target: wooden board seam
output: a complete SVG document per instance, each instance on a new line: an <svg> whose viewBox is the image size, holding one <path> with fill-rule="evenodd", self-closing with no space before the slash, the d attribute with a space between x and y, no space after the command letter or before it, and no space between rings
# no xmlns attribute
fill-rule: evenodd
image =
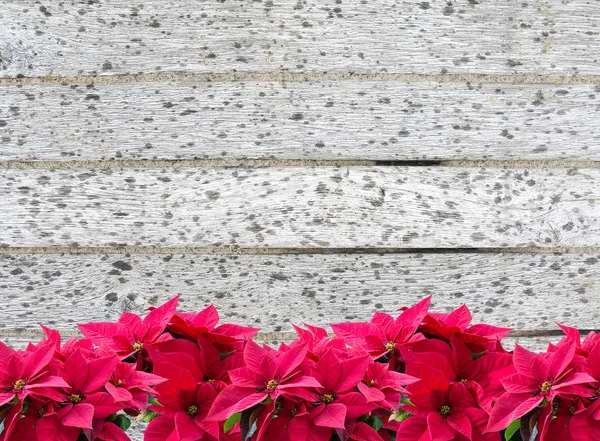
<svg viewBox="0 0 600 441"><path fill-rule="evenodd" d="M600 161L580 160L436 160L425 161L421 160L330 160L290 159L239 159L202 159L184 160L174 159L152 160L81 160L59 161L26 161L20 160L0 161L0 169L9 170L65 170L85 168L90 169L151 169L218 168L247 167L256 168L279 167L363 167L367 166L380 167L436 167L503 168L579 168L600 169Z"/></svg>
<svg viewBox="0 0 600 441"><path fill-rule="evenodd" d="M398 247L382 248L371 247L367 248L303 248L249 247L156 247L150 246L102 247L66 247L56 246L34 247L6 247L0 246L0 255L17 254L21 255L32 254L86 255L101 254L125 254L129 255L144 254L170 255L175 254L246 255L277 255L288 254L292 255L307 254L457 254L461 253L470 254L586 254L594 255L600 253L600 247L524 247L488 248L402 248Z"/></svg>
<svg viewBox="0 0 600 441"><path fill-rule="evenodd" d="M514 330L509 334L508 338L516 338L555 337L561 337L565 334L560 330ZM10 329L2 329L0 332L0 339L13 337L30 338L34 341L34 339L42 339L45 335L43 331ZM254 339L259 341L280 340L291 340L296 338L297 334L293 332L259 332ZM63 338L79 338L83 337L79 331L67 330L59 330ZM597 330L584 329L580 329L581 336L584 336L591 332L597 332ZM330 338L334 337L334 333L329 333Z"/></svg>
<svg viewBox="0 0 600 441"><path fill-rule="evenodd" d="M279 70L267 72L242 72L232 71L221 73L192 73L182 72L134 74L68 76L45 76L29 77L21 76L0 78L0 85L26 85L56 83L90 83L105 84L109 83L166 82L174 81L185 82L224 82L267 81L296 82L319 81L397 81L418 82L459 83L498 83L521 84L546 84L550 85L565 84L600 84L600 75L534 75L524 74L502 75L479 73L460 74L372 73L332 72L294 72Z"/></svg>

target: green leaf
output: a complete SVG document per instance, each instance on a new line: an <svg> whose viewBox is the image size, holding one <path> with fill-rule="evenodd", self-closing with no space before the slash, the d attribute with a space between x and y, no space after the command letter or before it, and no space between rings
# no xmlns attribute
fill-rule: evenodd
<svg viewBox="0 0 600 441"><path fill-rule="evenodd" d="M122 430L125 431L131 426L131 422L129 418L126 416L121 414L117 416L113 422L116 425Z"/></svg>
<svg viewBox="0 0 600 441"><path fill-rule="evenodd" d="M411 416L413 415L408 412L404 410L400 409L398 410L394 410L392 411L392 415L390 416L389 421L393 421L402 422Z"/></svg>
<svg viewBox="0 0 600 441"><path fill-rule="evenodd" d="M227 353L219 353L219 356L221 360L223 360L236 352L235 350Z"/></svg>
<svg viewBox="0 0 600 441"><path fill-rule="evenodd" d="M232 415L225 421L224 426L224 431L225 433L229 431L236 423L240 421L241 417L241 412L239 412Z"/></svg>
<svg viewBox="0 0 600 441"><path fill-rule="evenodd" d="M518 430L519 432L520 424L520 420L518 419L514 421L506 428L504 435L504 437L505 441L507 441L511 440L514 435Z"/></svg>
<svg viewBox="0 0 600 441"><path fill-rule="evenodd" d="M484 355L488 352L487 350L479 353L472 353L472 359L475 360L476 360Z"/></svg>
<svg viewBox="0 0 600 441"><path fill-rule="evenodd" d="M405 404L414 406L414 405L408 398L403 395L402 394L401 403L401 404Z"/></svg>
<svg viewBox="0 0 600 441"><path fill-rule="evenodd" d="M379 431L383 426L383 422L382 419L376 416L373 416L373 420L371 425L375 431Z"/></svg>
<svg viewBox="0 0 600 441"><path fill-rule="evenodd" d="M149 395L148 400L148 404L155 405L161 405L153 396Z"/></svg>
<svg viewBox="0 0 600 441"><path fill-rule="evenodd" d="M147 410L143 413L142 420L143 422L148 423L159 416L159 414L158 413L151 410Z"/></svg>

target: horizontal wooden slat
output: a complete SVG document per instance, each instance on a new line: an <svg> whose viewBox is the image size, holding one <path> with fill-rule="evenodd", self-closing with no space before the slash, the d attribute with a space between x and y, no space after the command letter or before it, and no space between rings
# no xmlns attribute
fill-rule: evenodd
<svg viewBox="0 0 600 441"><path fill-rule="evenodd" d="M274 168L217 168L162 170L2 170L0 181L0 247L54 246L165 246L338 248L383 247L476 247L571 246L592 247L600 245L600 169L520 169L424 167L334 167Z"/></svg>
<svg viewBox="0 0 600 441"><path fill-rule="evenodd" d="M320 325L347 320L368 320L376 310L394 313L398 307L414 304L429 294L433 295L432 310L446 312L465 303L472 309L474 321L528 330L556 329L555 321L589 330L597 327L600 319L600 254L434 254L234 255L0 255L0 290L4 298L0 310L0 325L7 328L19 326L25 329L37 329L38 321L63 329L75 330L75 323L116 319L124 309L142 314L148 305L161 303L181 292L180 311L197 312L212 303L217 306L224 321L259 327L265 332L291 331L290 322Z"/></svg>
<svg viewBox="0 0 600 441"><path fill-rule="evenodd" d="M576 159L600 160L600 129L596 123L600 107L596 98L600 85L540 85L420 83L361 81L338 82L282 83L273 82L219 83L52 84L0 87L0 160L192 159L197 158L360 159L387 160L446 159Z"/></svg>
<svg viewBox="0 0 600 441"><path fill-rule="evenodd" d="M251 72L278 69L321 71L449 73L458 72L560 74L576 75L600 73L598 51L597 2L592 0L574 1L534 0L529 2L500 0L447 2L443 1L413 2L406 0L383 0L341 3L337 0L300 1L286 0L258 2L226 2L178 0L150 0L134 3L123 0L104 2L68 2L49 0L43 2L2 0L0 4L0 76L27 76L185 71L220 72L232 70Z"/></svg>
<svg viewBox="0 0 600 441"><path fill-rule="evenodd" d="M561 340L562 336L542 336L538 337L519 337L517 338L509 337L503 340L503 347L507 350L514 350L515 344L518 344L523 347L531 351L538 352L547 352L549 344L556 344Z"/></svg>

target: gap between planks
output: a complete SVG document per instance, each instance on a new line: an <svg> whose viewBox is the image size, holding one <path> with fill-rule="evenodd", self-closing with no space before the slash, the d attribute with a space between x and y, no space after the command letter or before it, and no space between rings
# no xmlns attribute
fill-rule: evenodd
<svg viewBox="0 0 600 441"><path fill-rule="evenodd" d="M203 159L181 160L176 159L154 160L108 160L26 161L21 160L7 161L0 161L0 169L11 170L23 170L42 169L46 170L87 169L161 169L206 168L249 167L255 168L278 167L297 167L301 166L312 167L362 167L366 166L389 167L405 166L410 167L427 167L438 166L442 167L499 168L577 168L600 169L600 161L570 160L321 160L299 159L231 159Z"/></svg>
<svg viewBox="0 0 600 441"><path fill-rule="evenodd" d="M71 76L49 76L27 77L20 75L14 77L0 78L0 85L29 85L53 83L57 84L68 83L95 83L99 84L118 83L153 82L157 83L174 81L185 82L242 82L249 81L270 82L274 81L287 82L330 81L396 81L417 82L460 83L498 83L521 84L550 84L554 85L571 84L600 84L600 75L530 75L526 74L516 75L501 75L480 73L460 74L373 73L331 72L294 72L278 70L269 72L242 72L232 71L221 73L193 73L179 72L163 73Z"/></svg>
<svg viewBox="0 0 600 441"><path fill-rule="evenodd" d="M527 338L544 337L561 337L565 334L560 330L514 330L509 335L510 338L518 338L523 337ZM34 339L38 338L41 339L45 337L44 332L35 330L5 329L0 330L0 338L13 337L29 338ZM296 338L297 334L293 332L259 332L254 339L263 342L272 340L277 341L292 340ZM82 334L78 331L68 330L59 330L62 336L66 338L81 338ZM596 332L595 330L585 329L579 329L580 333L584 336L591 332ZM334 336L333 332L328 334L330 338Z"/></svg>
<svg viewBox="0 0 600 441"><path fill-rule="evenodd" d="M496 254L500 253L521 254L600 254L600 247L517 247L495 248L347 248L289 248L231 247L163 247L141 246L113 247L73 247L47 246L45 247L0 247L0 255L20 254L56 254L60 255L123 254L129 255L140 254L167 255L178 254L210 254L241 255L324 254L459 254L463 253L470 254Z"/></svg>

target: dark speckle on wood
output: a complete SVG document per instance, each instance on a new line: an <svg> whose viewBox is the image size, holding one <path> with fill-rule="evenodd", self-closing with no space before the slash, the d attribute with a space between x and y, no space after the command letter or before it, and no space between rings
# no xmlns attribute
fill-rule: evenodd
<svg viewBox="0 0 600 441"><path fill-rule="evenodd" d="M519 73L565 75L599 75L600 61L597 56L596 3L592 2L534 2L524 9L513 3L470 1L377 1L369 4L357 1L340 3L328 2L299 3L295 0L264 2L261 8L251 2L229 7L225 1L209 2L199 11L191 11L188 0L172 0L166 8L163 0L146 0L141 8L123 0L116 0L107 8L99 8L98 1L65 3L47 2L57 7L37 6L38 14L24 14L21 3L4 0L0 20L3 41L21 42L33 48L31 63L13 63L0 69L0 76L96 75L101 65L103 73L206 72L267 72L277 68L287 71L381 73L390 72L436 74L443 70L460 73L483 72L494 74ZM452 61L467 57L473 61L454 65ZM506 35L523 44L506 44ZM373 29L377 29L377 38L373 38Z"/></svg>
<svg viewBox="0 0 600 441"><path fill-rule="evenodd" d="M542 101L527 85L503 85L501 91L495 84L483 84L466 91L462 84L406 83L386 80L384 90L379 81L343 82L321 82L327 91L326 106L321 88L312 83L254 83L164 84L157 100L153 83L97 84L87 93L60 85L29 85L0 88L0 102L5 101L20 112L0 113L0 131L6 134L0 153L0 160L146 159L238 158L247 156L278 159L362 159L385 160L460 159L577 159L600 160L600 126L593 123L597 104L586 97L595 89L590 85L571 85L568 94L556 94L566 86L549 86ZM60 103L69 103L69 115L78 114L78 118L66 118ZM92 102L94 106L93 115L88 108Z"/></svg>
<svg viewBox="0 0 600 441"><path fill-rule="evenodd" d="M180 169L167 175L161 170L116 170L80 172L75 179L71 171L3 170L0 189L0 242L15 246L66 246L75 241L81 246L109 246L115 243L134 246L355 247L401 246L420 247L448 247L599 246L600 169L516 169L436 167L322 167L312 168L298 167L236 168L236 177L226 168ZM35 188L35 192L13 191L18 187ZM408 242L404 238L410 231L419 234ZM13 215L18 206L19 216Z"/></svg>
<svg viewBox="0 0 600 441"><path fill-rule="evenodd" d="M224 315L237 309L236 305L244 304L244 318L236 317L236 323L248 326L260 318L263 331L292 330L289 322L281 317L282 312L295 323L305 322L319 326L339 321L340 314L355 316L355 320L369 320L376 309L396 315L397 308L413 304L428 294L434 294L432 310L444 312L464 302L472 308L475 322L526 329L548 329L548 325L539 313L550 303L563 305L568 315L563 324L594 329L600 317L600 286L597 282L599 256L572 254L531 255L527 254L437 254L363 255L359 254L313 255L175 255L165 261L161 255L137 255L64 255L60 256L26 255L0 255L0 274L4 274L3 306L0 310L0 323L14 323L14 317L22 302L30 303L29 313L18 318L21 328L38 329L38 322L58 321L60 329L72 329L61 318L68 315L75 323L116 319L123 310L143 314L147 305L156 305L181 292L182 298L181 310L193 312L213 302ZM121 277L107 275L117 267L125 270Z"/></svg>

